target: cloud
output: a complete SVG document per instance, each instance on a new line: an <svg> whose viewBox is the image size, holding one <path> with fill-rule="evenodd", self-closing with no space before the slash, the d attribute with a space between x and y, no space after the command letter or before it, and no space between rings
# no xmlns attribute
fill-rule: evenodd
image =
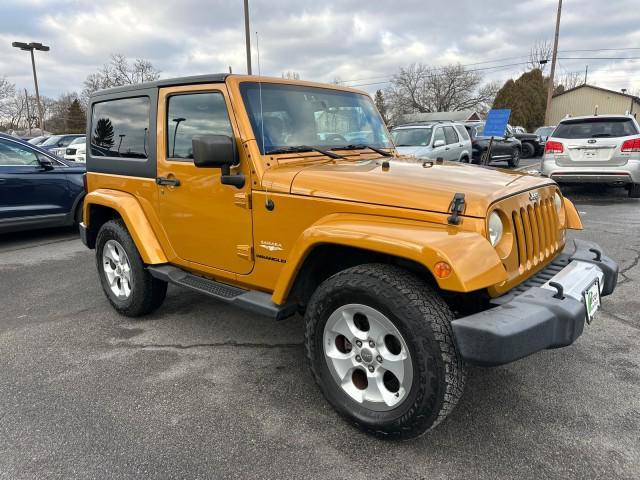
<svg viewBox="0 0 640 480"><path fill-rule="evenodd" d="M416 62L438 65L455 62L466 64L496 59L511 58L488 66L524 62L532 45L538 40L552 40L557 0L460 0L452 2L413 0L386 2L286 0L251 0L253 64L257 70L257 52L254 32L259 31L262 74L279 76L284 71L296 71L305 79L321 81L348 80L371 91L385 86L384 82L401 67ZM11 41L41 41L51 46L51 52L36 54L42 93L53 97L65 91L81 90L84 78L105 63L111 53L121 53L130 58L148 58L166 77L226 71L230 65L238 74L245 71L244 31L242 3L217 0L152 0L96 2L84 0L30 0L3 5L0 20L0 75L5 75L19 87L33 88L28 54L10 47ZM621 0L603 5L602 0L584 0L580 2L565 2L562 20L560 50L636 47L640 44L640 13L635 0ZM559 73L582 71L589 63L590 79L602 87L640 90L640 61L568 59L572 57L640 56L640 50L607 51L561 53ZM487 80L503 81L522 72L525 65L515 65L482 71Z"/></svg>

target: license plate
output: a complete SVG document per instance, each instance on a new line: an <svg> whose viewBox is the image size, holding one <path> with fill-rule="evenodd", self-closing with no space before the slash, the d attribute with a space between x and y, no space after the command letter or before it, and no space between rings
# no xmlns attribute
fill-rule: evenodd
<svg viewBox="0 0 640 480"><path fill-rule="evenodd" d="M589 325L592 321L600 307L600 295L599 280L596 280L591 286L584 291L583 296L584 301L586 309L586 320Z"/></svg>
<svg viewBox="0 0 640 480"><path fill-rule="evenodd" d="M593 149L587 149L583 150L583 158L586 160L595 160L597 157L597 150Z"/></svg>

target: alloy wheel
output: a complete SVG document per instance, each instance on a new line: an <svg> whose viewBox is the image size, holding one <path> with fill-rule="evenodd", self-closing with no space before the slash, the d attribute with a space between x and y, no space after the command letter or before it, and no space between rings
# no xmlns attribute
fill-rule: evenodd
<svg viewBox="0 0 640 480"><path fill-rule="evenodd" d="M105 276L112 293L120 300L127 300L131 294L132 284L131 264L128 257L124 249L120 243L115 240L111 239L104 244L102 255L102 263Z"/></svg>

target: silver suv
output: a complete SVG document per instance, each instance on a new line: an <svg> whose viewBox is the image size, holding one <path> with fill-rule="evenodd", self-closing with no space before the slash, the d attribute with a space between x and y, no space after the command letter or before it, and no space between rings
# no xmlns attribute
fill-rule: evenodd
<svg viewBox="0 0 640 480"><path fill-rule="evenodd" d="M629 190L629 197L640 198L640 127L635 118L629 115L601 115L567 118L560 122L546 142L541 168L541 173L560 183L605 183L623 185Z"/></svg>
<svg viewBox="0 0 640 480"><path fill-rule="evenodd" d="M403 125L394 128L391 133L398 152L403 155L408 155L426 159L434 159L441 158L445 160L458 161L469 163L472 156L472 146L468 132L461 123L449 122L422 122Z"/></svg>

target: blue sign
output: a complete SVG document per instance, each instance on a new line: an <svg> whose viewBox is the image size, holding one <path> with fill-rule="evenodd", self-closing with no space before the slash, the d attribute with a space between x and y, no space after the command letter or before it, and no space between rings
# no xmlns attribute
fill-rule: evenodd
<svg viewBox="0 0 640 480"><path fill-rule="evenodd" d="M511 111L510 109L491 109L488 113L483 133L483 136L494 136L503 137L508 123Z"/></svg>

